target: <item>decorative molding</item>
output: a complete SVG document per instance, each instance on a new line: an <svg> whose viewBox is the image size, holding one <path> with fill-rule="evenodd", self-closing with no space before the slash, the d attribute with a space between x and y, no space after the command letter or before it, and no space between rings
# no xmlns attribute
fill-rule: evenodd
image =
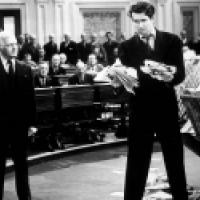
<svg viewBox="0 0 200 200"><path fill-rule="evenodd" d="M48 0L35 0L37 4L41 4L48 3Z"/></svg>
<svg viewBox="0 0 200 200"><path fill-rule="evenodd" d="M66 2L63 0L54 0L52 1L56 4L64 4Z"/></svg>
<svg viewBox="0 0 200 200"><path fill-rule="evenodd" d="M76 39L79 39L82 32L84 28L83 26L84 22L83 18L83 14L87 12L104 12L102 13L109 12L118 12L120 13L121 21L121 31L125 33L127 35L131 35L132 29L131 31L132 26L131 25L131 21L128 19L127 14L131 1L129 0L123 0L119 1L113 0L115 1L109 0L105 1L103 0L83 1L79 0L75 0L72 5L73 9L72 14L72 19L75 25L76 24L78 25L73 27L73 32L75 36Z"/></svg>

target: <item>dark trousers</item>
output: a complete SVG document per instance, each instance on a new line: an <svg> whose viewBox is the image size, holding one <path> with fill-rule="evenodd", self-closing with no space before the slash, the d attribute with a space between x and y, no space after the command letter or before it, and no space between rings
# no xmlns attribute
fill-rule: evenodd
<svg viewBox="0 0 200 200"><path fill-rule="evenodd" d="M174 200L187 200L188 198L186 186L186 181L184 165L183 152L183 146L181 134L179 130L178 124L173 124L173 119L172 124L168 123L165 126L161 123L155 126L152 126L153 121L151 121L151 125L143 123L142 127L140 123L137 123L137 121L135 126L131 128L129 139L128 153L126 175L125 185L124 200L141 200L143 196L144 192L150 164L153 147L154 137L154 133L156 133L157 138L161 145L162 150L167 173L169 182L171 189L172 195ZM148 127L157 127L155 130ZM167 121L170 121L169 117ZM159 123L158 121L153 123Z"/></svg>
<svg viewBox="0 0 200 200"><path fill-rule="evenodd" d="M1 139L0 144L0 200L4 199L3 198L4 188L4 181L5 169L6 159L8 155L9 151L10 153L14 163L15 173L15 177L16 189L18 197L19 200L31 200L31 196L30 192L28 176L27 154L27 128L22 128L13 126L12 128L7 126L8 127L4 127L4 133L2 130L2 134L5 137Z"/></svg>

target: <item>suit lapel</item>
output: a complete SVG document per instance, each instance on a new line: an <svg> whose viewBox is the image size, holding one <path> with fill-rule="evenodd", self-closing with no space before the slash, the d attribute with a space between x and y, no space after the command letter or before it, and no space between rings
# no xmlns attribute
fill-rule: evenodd
<svg viewBox="0 0 200 200"><path fill-rule="evenodd" d="M157 30L156 31L156 36L154 50L156 56L161 56L162 54L163 49L164 51L163 44L163 36L161 32Z"/></svg>
<svg viewBox="0 0 200 200"><path fill-rule="evenodd" d="M6 75L7 75L1 60L0 58L0 88L6 88L6 77L7 79Z"/></svg>

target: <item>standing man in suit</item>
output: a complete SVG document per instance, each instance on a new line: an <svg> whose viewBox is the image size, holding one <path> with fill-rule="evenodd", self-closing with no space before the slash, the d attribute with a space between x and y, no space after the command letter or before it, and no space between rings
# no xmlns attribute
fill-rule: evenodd
<svg viewBox="0 0 200 200"><path fill-rule="evenodd" d="M155 28L153 19L154 15L154 7L150 3L142 1L131 6L129 12L130 17L133 22L136 33L132 38L121 43L119 52L121 61L124 65L135 68L137 71L139 82L139 87L135 89L135 95L130 96L130 131L128 141L128 153L126 175L124 200L141 200L144 193L146 180L148 175L148 171L150 164L153 147L153 143L156 136L161 145L165 164L172 195L174 200L188 200L183 154L183 147L182 138L179 127L178 118L178 107L174 87L183 81L185 77L182 49L182 43L178 36L170 33L160 31ZM155 61L169 65L173 65L176 69L176 73L165 77L161 80L144 73L141 69L146 59Z"/></svg>
<svg viewBox="0 0 200 200"><path fill-rule="evenodd" d="M28 177L27 150L28 130L30 126L34 125L35 121L35 101L34 94L33 79L32 75L31 68L20 62L15 59L17 55L17 45L16 38L9 34L4 32L0 32L0 97L0 111L1 134L0 145L0 200L4 199L3 198L4 183L4 179L6 160L9 151L10 152L15 166L15 171L16 189L19 200L31 200L31 197Z"/></svg>
<svg viewBox="0 0 200 200"><path fill-rule="evenodd" d="M114 64L115 60L114 51L118 46L118 43L114 40L113 39L113 34L110 32L106 32L105 36L107 40L103 45L104 48L106 52L107 58L107 64L110 65Z"/></svg>
<svg viewBox="0 0 200 200"><path fill-rule="evenodd" d="M81 40L77 45L78 55L78 59L79 59L86 64L88 59L89 53L90 55L91 47L90 43L88 43L86 39L86 35L85 34L81 34Z"/></svg>
<svg viewBox="0 0 200 200"><path fill-rule="evenodd" d="M68 58L68 62L73 65L76 65L78 57L78 55L77 44L72 40L71 39L69 34L64 34L64 40L65 41L61 42L60 47L60 53L65 53L67 58Z"/></svg>
<svg viewBox="0 0 200 200"><path fill-rule="evenodd" d="M55 41L54 35L50 34L49 37L49 42L47 42L44 46L45 56L45 60L50 61L51 61L53 55L58 53L58 50L57 45Z"/></svg>

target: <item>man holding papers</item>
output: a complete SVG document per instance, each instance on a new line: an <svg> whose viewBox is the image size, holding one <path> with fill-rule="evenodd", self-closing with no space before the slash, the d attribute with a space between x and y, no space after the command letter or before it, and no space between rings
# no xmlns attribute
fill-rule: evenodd
<svg viewBox="0 0 200 200"><path fill-rule="evenodd" d="M134 26L136 32L134 36L128 40L122 42L119 49L119 53L122 64L137 71L137 78L138 84L132 85L132 91L130 103L131 114L130 115L130 131L128 141L129 146L128 151L127 167L125 185L125 191L124 200L142 200L149 169L155 136L160 143L163 151L165 165L172 194L174 200L187 200L188 198L186 187L186 182L184 166L183 151L183 145L178 122L178 107L174 87L183 81L185 77L182 49L182 45L180 39L176 35L169 33L160 31L155 28L153 19L154 15L154 7L149 3L143 1L135 4L130 7L129 14ZM117 79L122 76L116 76L117 70L110 71L110 77ZM124 86L125 78L118 81Z"/></svg>

